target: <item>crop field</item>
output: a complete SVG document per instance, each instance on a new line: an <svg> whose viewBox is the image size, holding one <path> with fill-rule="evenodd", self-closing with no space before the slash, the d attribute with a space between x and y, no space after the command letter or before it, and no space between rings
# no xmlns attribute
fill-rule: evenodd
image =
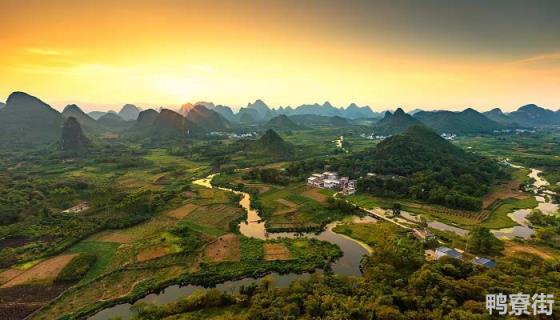
<svg viewBox="0 0 560 320"><path fill-rule="evenodd" d="M332 230L335 232L340 233L363 242L372 247L377 246L398 235L406 232L394 224L388 222L380 221L376 223L345 223L337 226Z"/></svg>
<svg viewBox="0 0 560 320"><path fill-rule="evenodd" d="M211 262L234 261L240 261L240 243L239 236L232 234L227 234L220 237L206 247L206 250L204 256L204 260Z"/></svg>
<svg viewBox="0 0 560 320"><path fill-rule="evenodd" d="M112 242L88 241L82 241L69 249L68 252L77 253L91 253L96 255L97 259L95 263L81 281L86 282L100 275L105 271L118 247L119 247L119 244Z"/></svg>
<svg viewBox="0 0 560 320"><path fill-rule="evenodd" d="M198 208L185 218L186 221L192 224L196 224L203 227L213 228L220 231L223 234L227 233L230 226L230 222L239 218L245 213L241 208L223 204L215 204ZM212 233L215 235L218 233L214 232Z"/></svg>
<svg viewBox="0 0 560 320"><path fill-rule="evenodd" d="M280 243L265 243L264 246L264 259L267 260L286 260L290 259L290 252L289 250L284 244Z"/></svg>
<svg viewBox="0 0 560 320"><path fill-rule="evenodd" d="M2 288L6 288L26 284L51 284L56 278L59 273L77 254L65 254L45 260L24 271L11 279L2 285Z"/></svg>

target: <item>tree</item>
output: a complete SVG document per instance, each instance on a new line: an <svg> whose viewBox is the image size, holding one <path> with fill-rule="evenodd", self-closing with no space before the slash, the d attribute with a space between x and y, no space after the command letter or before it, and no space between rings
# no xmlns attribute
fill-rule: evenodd
<svg viewBox="0 0 560 320"><path fill-rule="evenodd" d="M396 216L400 216L401 210L401 204L399 203L394 203L392 209L393 215Z"/></svg>
<svg viewBox="0 0 560 320"><path fill-rule="evenodd" d="M466 250L469 250L475 253L494 255L499 254L503 250L504 246L502 241L497 238L491 233L489 229L481 227L476 227L470 231L467 242L467 246Z"/></svg>

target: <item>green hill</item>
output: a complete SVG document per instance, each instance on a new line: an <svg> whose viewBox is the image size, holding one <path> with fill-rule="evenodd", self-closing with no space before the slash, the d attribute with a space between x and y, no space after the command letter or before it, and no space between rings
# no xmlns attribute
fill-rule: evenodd
<svg viewBox="0 0 560 320"><path fill-rule="evenodd" d="M159 113L153 109L150 109L140 112L138 119L132 128L126 131L126 136L133 139L148 139L154 141L160 141L174 139L182 139L191 134L202 132L202 130L198 125L187 119L180 114L169 109L162 109Z"/></svg>
<svg viewBox="0 0 560 320"><path fill-rule="evenodd" d="M63 121L62 115L47 104L37 98L22 92L14 92L8 98L6 102L6 106L0 110L0 144L5 145L41 145L58 141L60 134Z"/></svg>
<svg viewBox="0 0 560 320"><path fill-rule="evenodd" d="M61 136L60 143L62 150L67 151L79 151L85 149L90 143L89 139L83 134L80 124L76 118L71 116L66 118L63 125L62 130Z"/></svg>
<svg viewBox="0 0 560 320"><path fill-rule="evenodd" d="M284 140L278 133L272 129L268 129L262 137L252 143L252 150L256 151L265 155L276 157L289 157L292 153L294 149L292 145Z"/></svg>
<svg viewBox="0 0 560 320"><path fill-rule="evenodd" d="M360 180L360 190L381 196L398 198L403 197L444 205L450 207L474 210L480 210L482 203L482 196L486 193L497 178L504 177L504 173L495 161L467 152L442 138L435 132L422 125L416 125L407 129L404 133L387 138L374 147L360 153L354 154L340 162L337 169L342 173L357 177L361 176L366 177L370 172L376 175Z"/></svg>
<svg viewBox="0 0 560 320"><path fill-rule="evenodd" d="M499 129L504 129L503 125L491 120L481 113L473 109L469 108L460 112L446 111L421 111L414 114L414 118L418 119L424 124L439 133L453 133L457 134L480 133L487 133Z"/></svg>
<svg viewBox="0 0 560 320"><path fill-rule="evenodd" d="M152 125L157 118L159 114L156 110L152 109L148 109L140 112L137 119L137 123L134 125L141 125L145 126Z"/></svg>
<svg viewBox="0 0 560 320"><path fill-rule="evenodd" d="M471 108L468 108L461 112L443 111L430 111L432 112L422 111L418 112L413 116L424 124L439 133L469 134L470 133L488 133L498 129L503 129L504 126L494 121L477 111Z"/></svg>
<svg viewBox="0 0 560 320"><path fill-rule="evenodd" d="M514 124L514 120L507 115L503 113L501 109L499 108L495 108L491 110L486 112L483 112L484 115L490 119L498 123L505 125L510 125Z"/></svg>
<svg viewBox="0 0 560 320"><path fill-rule="evenodd" d="M412 126L420 124L418 120L406 113L399 107L394 113L386 112L385 116L378 123L374 125L374 130L377 134L386 135L391 135L400 133Z"/></svg>
<svg viewBox="0 0 560 320"><path fill-rule="evenodd" d="M187 112L186 119L195 124L206 131L222 131L231 129L232 127L228 120L227 120L215 111L209 109L202 105L195 105Z"/></svg>
<svg viewBox="0 0 560 320"><path fill-rule="evenodd" d="M517 110L508 114L511 119L520 125L531 127L540 127L545 126L556 125L560 124L560 115L552 111L538 106L533 104L529 104L521 107Z"/></svg>
<svg viewBox="0 0 560 320"><path fill-rule="evenodd" d="M284 115L280 115L271 119L266 123L265 127L268 128L278 130L296 130L302 128L288 117L289 116Z"/></svg>
<svg viewBox="0 0 560 320"><path fill-rule="evenodd" d="M103 130L102 126L94 119L83 111L80 107L75 104L70 104L65 107L62 113L63 117L67 119L71 117L75 118L79 123L82 129L90 134L102 132Z"/></svg>
<svg viewBox="0 0 560 320"><path fill-rule="evenodd" d="M115 130L123 130L129 128L131 125L131 123L126 121L116 114L114 113L106 113L106 114L100 117L97 121L97 123L108 129Z"/></svg>

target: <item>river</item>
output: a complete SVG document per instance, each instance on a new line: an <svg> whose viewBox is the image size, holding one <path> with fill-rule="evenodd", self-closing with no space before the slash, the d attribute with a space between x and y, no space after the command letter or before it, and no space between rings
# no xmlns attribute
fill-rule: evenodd
<svg viewBox="0 0 560 320"><path fill-rule="evenodd" d="M518 209L508 214L508 217L520 225L510 228L506 228L492 231L497 238L512 239L519 238L528 239L536 233L530 226L527 217L532 211L534 209ZM555 194L551 191L545 188L550 184L540 175L542 171L535 169L530 169L529 177L534 179L533 186L532 184L535 199L538 204L536 208L544 214L548 215L557 214L560 206L551 202L549 197Z"/></svg>
<svg viewBox="0 0 560 320"><path fill-rule="evenodd" d="M337 274L349 276L357 276L361 274L359 267L363 256L372 250L365 244L341 234L336 233L332 230L340 221L328 224L324 231L318 234L314 233L267 233L264 223L258 212L250 207L250 195L244 192L223 188L218 189L229 191L241 195L240 205L247 211L247 220L240 223L239 228L241 235L265 240L283 237L295 238L299 237L314 238L336 244L343 252L343 256L332 264L332 270ZM207 290L205 286L187 285L183 286L173 285L166 288L159 293L148 295L137 301L161 304L174 302L185 296L189 295L198 290ZM103 310L88 319L93 320L107 320L113 317L120 317L125 320L132 318L131 303L124 303ZM310 273L296 274L281 274L273 273L267 276L273 280L276 287L286 287L295 280L309 277ZM238 280L225 282L215 285L216 289L224 291L236 291L242 286L246 286L261 279L248 277ZM215 188L210 184L214 174L205 178L193 181L193 184L209 188ZM371 217L353 217L354 221L368 223L373 222Z"/></svg>

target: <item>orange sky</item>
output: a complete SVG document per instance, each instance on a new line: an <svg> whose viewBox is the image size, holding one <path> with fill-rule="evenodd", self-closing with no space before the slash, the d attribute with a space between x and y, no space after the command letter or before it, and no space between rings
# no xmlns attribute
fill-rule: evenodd
<svg viewBox="0 0 560 320"><path fill-rule="evenodd" d="M370 105L377 111L389 108L462 109L468 106L483 110L498 106L508 111L527 103L535 103L554 109L560 108L560 50L550 39L560 39L560 30L552 19L542 18L549 8L504 12L514 17L522 12L542 24L538 29L516 27L491 16L487 20L463 19L464 8L444 8L441 12L428 8L413 9L406 1L399 1L399 7L386 3L318 1L226 1L26 1L0 0L2 16L0 62L0 101L12 91L26 91L59 108L74 101L87 109L114 109L125 103L134 103L144 107L179 105L184 102L202 100L239 107L260 97L273 107L325 101L345 106L352 102ZM491 8L467 7L476 15L477 11ZM435 7L442 8L436 0L430 0Z"/></svg>

